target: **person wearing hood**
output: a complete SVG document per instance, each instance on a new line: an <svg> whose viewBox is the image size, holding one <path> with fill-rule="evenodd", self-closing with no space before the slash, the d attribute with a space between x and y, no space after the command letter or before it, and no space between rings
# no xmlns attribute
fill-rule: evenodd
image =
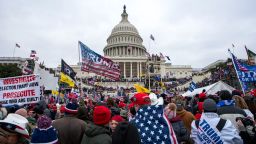
<svg viewBox="0 0 256 144"><path fill-rule="evenodd" d="M177 108L175 104L174 103L170 103L165 107L164 112L171 124L176 135L177 141L180 143L185 142L185 143L190 141L189 133L187 129L186 129L182 120L179 116L176 115L176 112Z"/></svg>
<svg viewBox="0 0 256 144"><path fill-rule="evenodd" d="M238 132L230 120L226 120L219 117L217 113L217 107L215 101L211 99L207 99L204 101L203 108L203 112L201 118L198 120L193 121L191 125L192 126L191 137L195 143L195 144L208 143L217 143L238 144L242 144L243 142Z"/></svg>
<svg viewBox="0 0 256 144"><path fill-rule="evenodd" d="M88 124L85 130L81 144L111 144L112 142L111 133L109 128L108 127L109 122L111 118L111 112L107 107L103 106L97 106L94 108L93 115L93 123Z"/></svg>
<svg viewBox="0 0 256 144"><path fill-rule="evenodd" d="M184 124L184 125L189 132L191 131L191 124L194 119L195 121L195 119L194 115L190 112L189 112L184 109L184 102L182 100L178 100L177 102L176 100L177 112L176 110L177 116L179 116L181 118Z"/></svg>
<svg viewBox="0 0 256 144"><path fill-rule="evenodd" d="M65 115L63 118L55 120L52 125L57 131L58 137L59 142L62 144L77 144L81 143L82 138L85 130L86 124L85 122L81 120L76 117L78 110L78 105L76 100L72 98L72 102L68 103L65 108Z"/></svg>
<svg viewBox="0 0 256 144"><path fill-rule="evenodd" d="M219 107L217 111L217 113L221 118L225 119L230 120L237 129L239 131L238 126L236 122L236 118L241 117L247 117L247 114L240 108L235 106L235 100L232 99L232 96L230 92L226 90L223 90L219 93L221 101L218 101L220 102L216 105Z"/></svg>

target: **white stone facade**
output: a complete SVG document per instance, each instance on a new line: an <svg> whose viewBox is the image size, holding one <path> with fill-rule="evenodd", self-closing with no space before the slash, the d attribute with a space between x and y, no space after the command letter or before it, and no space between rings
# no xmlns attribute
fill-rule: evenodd
<svg viewBox="0 0 256 144"><path fill-rule="evenodd" d="M3 65L13 64L17 64L18 67L22 69L26 61L30 59L31 58L27 58L15 57L0 57L0 64Z"/></svg>
<svg viewBox="0 0 256 144"><path fill-rule="evenodd" d="M166 76L166 77L171 78L179 78L192 77L192 73L193 73L191 65L172 65L167 63L165 68Z"/></svg>
<svg viewBox="0 0 256 144"><path fill-rule="evenodd" d="M158 55L154 55L149 56L146 49L143 44L143 40L135 26L131 24L128 20L128 16L125 6L121 15L121 21L112 29L111 33L107 39L107 44L103 50L105 57L109 58L115 62L119 64L121 72L121 77L127 79L138 78L152 76L160 76L163 78L173 78L171 77L182 78L192 76L192 69L190 65L172 65L169 63L165 63L165 58ZM92 76L96 76L96 74L81 71L80 66L78 65L70 65L74 70L77 74L77 78ZM149 73L149 67L152 65L154 73Z"/></svg>
<svg viewBox="0 0 256 144"><path fill-rule="evenodd" d="M124 9L122 15L121 13L122 19L119 24L116 25L113 29L110 35L107 39L107 44L103 50L104 52L104 56L109 58L115 62L119 64L121 72L121 77L124 78L139 78L144 75L145 75L146 71L146 61L147 63L146 48L142 45L143 40L139 34L137 30L128 20L128 14L126 13L126 9L124 5Z"/></svg>

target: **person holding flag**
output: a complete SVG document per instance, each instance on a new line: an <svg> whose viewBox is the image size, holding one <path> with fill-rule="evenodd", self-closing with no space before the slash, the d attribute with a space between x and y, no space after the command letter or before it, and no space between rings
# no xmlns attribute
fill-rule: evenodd
<svg viewBox="0 0 256 144"><path fill-rule="evenodd" d="M170 124L168 119L164 113L164 111L163 102L152 102L148 94L144 93L136 93L131 99L131 100L134 105L137 112L135 118L130 122L136 126L140 135L141 141L142 144L152 144L156 143L173 144L178 144L176 136L172 127Z"/></svg>

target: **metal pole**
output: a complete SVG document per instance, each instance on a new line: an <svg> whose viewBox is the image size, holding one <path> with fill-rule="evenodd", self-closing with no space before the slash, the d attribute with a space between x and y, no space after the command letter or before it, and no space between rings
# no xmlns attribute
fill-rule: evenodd
<svg viewBox="0 0 256 144"><path fill-rule="evenodd" d="M15 46L13 52L13 57L14 57L16 45Z"/></svg>
<svg viewBox="0 0 256 144"><path fill-rule="evenodd" d="M80 54L81 54L80 50L80 46L78 41L78 47L79 57L80 71L82 70L82 64L80 58ZM84 96L83 95L82 86L82 75L81 73L80 80L80 97Z"/></svg>
<svg viewBox="0 0 256 144"><path fill-rule="evenodd" d="M238 72L235 65L232 54L231 53L229 49L229 52L232 58L232 62L236 72L237 76L238 79L241 87L244 95L245 95L245 91L244 91L242 83L237 72Z"/></svg>
<svg viewBox="0 0 256 144"><path fill-rule="evenodd" d="M150 81L151 81L150 78L150 71L148 71L149 81L149 90L151 90Z"/></svg>

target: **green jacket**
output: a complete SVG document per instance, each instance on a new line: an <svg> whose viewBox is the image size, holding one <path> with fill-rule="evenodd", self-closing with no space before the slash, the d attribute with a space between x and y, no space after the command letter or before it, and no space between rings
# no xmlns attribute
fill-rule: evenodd
<svg viewBox="0 0 256 144"><path fill-rule="evenodd" d="M92 124L88 124L85 130L81 144L112 144L112 139L110 135L110 131L105 127L104 126L100 126Z"/></svg>

